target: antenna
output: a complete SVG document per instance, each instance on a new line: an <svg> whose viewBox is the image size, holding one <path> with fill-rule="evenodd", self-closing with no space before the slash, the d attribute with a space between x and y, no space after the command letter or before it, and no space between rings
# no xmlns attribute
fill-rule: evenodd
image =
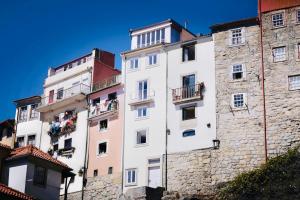
<svg viewBox="0 0 300 200"><path fill-rule="evenodd" d="M187 29L188 20L186 20L185 19L184 24L185 29Z"/></svg>

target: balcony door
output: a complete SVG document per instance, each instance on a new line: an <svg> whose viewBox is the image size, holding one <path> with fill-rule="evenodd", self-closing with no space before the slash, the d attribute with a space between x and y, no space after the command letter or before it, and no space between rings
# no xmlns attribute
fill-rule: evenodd
<svg viewBox="0 0 300 200"><path fill-rule="evenodd" d="M142 80L144 81L139 81L138 84L138 98L141 100L147 99L148 97L148 85L147 80Z"/></svg>
<svg viewBox="0 0 300 200"><path fill-rule="evenodd" d="M185 98L190 98L194 96L195 94L195 74L190 74L192 75L183 76L182 81L182 97Z"/></svg>
<svg viewBox="0 0 300 200"><path fill-rule="evenodd" d="M49 97L48 102L49 104L53 103L54 99L54 90L50 90L52 91L49 91Z"/></svg>

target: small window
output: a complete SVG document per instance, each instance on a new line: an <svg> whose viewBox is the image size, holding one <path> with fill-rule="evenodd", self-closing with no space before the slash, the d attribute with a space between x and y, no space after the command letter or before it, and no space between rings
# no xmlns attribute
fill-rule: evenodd
<svg viewBox="0 0 300 200"><path fill-rule="evenodd" d="M299 90L300 88L300 75L296 75L294 76L290 76L288 77L289 85L289 90Z"/></svg>
<svg viewBox="0 0 300 200"><path fill-rule="evenodd" d="M36 143L36 136L35 135L32 135L28 136L27 144L30 145L35 145Z"/></svg>
<svg viewBox="0 0 300 200"><path fill-rule="evenodd" d="M22 147L25 146L25 140L24 136L20 137L17 137L17 145L18 147Z"/></svg>
<svg viewBox="0 0 300 200"><path fill-rule="evenodd" d="M145 130L139 130L141 131L137 131L136 137L137 137L136 143L139 145L144 144L148 143L147 142L147 131Z"/></svg>
<svg viewBox="0 0 300 200"><path fill-rule="evenodd" d="M182 61L184 62L188 61L195 60L195 45L193 44L191 45L187 45L182 47Z"/></svg>
<svg viewBox="0 0 300 200"><path fill-rule="evenodd" d="M237 65L233 65L232 68L232 76L233 80L236 80L244 78L244 74L243 65L239 64Z"/></svg>
<svg viewBox="0 0 300 200"><path fill-rule="evenodd" d="M296 16L297 20L297 22L300 22L300 10L297 10Z"/></svg>
<svg viewBox="0 0 300 200"><path fill-rule="evenodd" d="M147 35L147 42L146 46L149 46L150 44L150 32L148 32Z"/></svg>
<svg viewBox="0 0 300 200"><path fill-rule="evenodd" d="M24 106L20 108L19 119L20 122L26 121L27 119L27 106Z"/></svg>
<svg viewBox="0 0 300 200"><path fill-rule="evenodd" d="M109 167L108 170L108 174L112 174L113 172L113 167Z"/></svg>
<svg viewBox="0 0 300 200"><path fill-rule="evenodd" d="M135 169L127 169L126 172L126 178L125 176L126 181L126 185L135 185L137 182L137 170Z"/></svg>
<svg viewBox="0 0 300 200"><path fill-rule="evenodd" d="M300 58L300 43L298 43L297 46L297 56L299 60Z"/></svg>
<svg viewBox="0 0 300 200"><path fill-rule="evenodd" d="M64 92L63 88L59 88L57 91L57 97L58 101L59 99L63 99L63 96Z"/></svg>
<svg viewBox="0 0 300 200"><path fill-rule="evenodd" d="M152 46L155 42L155 31L152 31L151 34L151 44Z"/></svg>
<svg viewBox="0 0 300 200"><path fill-rule="evenodd" d="M46 168L38 166L35 166L34 176L33 180L34 184L45 186L47 181L47 172Z"/></svg>
<svg viewBox="0 0 300 200"><path fill-rule="evenodd" d="M152 54L154 55L149 55L148 58L148 64L151 65L156 65L157 63L157 54Z"/></svg>
<svg viewBox="0 0 300 200"><path fill-rule="evenodd" d="M182 120L187 120L196 118L195 117L195 106L188 106L190 107L186 107L182 108Z"/></svg>
<svg viewBox="0 0 300 200"><path fill-rule="evenodd" d="M98 170L96 170L98 169L94 170L93 175L95 177L99 176L98 175Z"/></svg>
<svg viewBox="0 0 300 200"><path fill-rule="evenodd" d="M138 62L138 58L134 58L130 60L130 69L137 69L139 64Z"/></svg>
<svg viewBox="0 0 300 200"><path fill-rule="evenodd" d="M284 14L282 11L281 13L277 13L272 15L272 21L273 27L280 27L284 26Z"/></svg>
<svg viewBox="0 0 300 200"><path fill-rule="evenodd" d="M70 139L66 139L64 142L64 149L71 149L72 147L72 138L68 138Z"/></svg>
<svg viewBox="0 0 300 200"><path fill-rule="evenodd" d="M233 107L236 108L241 108L245 106L245 95L243 94L234 94L233 97Z"/></svg>
<svg viewBox="0 0 300 200"><path fill-rule="evenodd" d="M99 105L100 103L100 98L97 98L92 100L92 105L95 106Z"/></svg>
<svg viewBox="0 0 300 200"><path fill-rule="evenodd" d="M273 48L273 61L276 62L282 61L286 60L286 47L275 47L277 48Z"/></svg>
<svg viewBox="0 0 300 200"><path fill-rule="evenodd" d="M148 108L146 107L140 107L138 108L137 109L137 118L143 118L148 116Z"/></svg>
<svg viewBox="0 0 300 200"><path fill-rule="evenodd" d="M141 35L138 35L137 38L137 48L140 48L141 42Z"/></svg>
<svg viewBox="0 0 300 200"><path fill-rule="evenodd" d="M183 132L183 137L185 137L194 136L195 134L195 130L187 130Z"/></svg>
<svg viewBox="0 0 300 200"><path fill-rule="evenodd" d="M59 146L58 142L57 142L53 144L53 151L58 151L59 147Z"/></svg>
<svg viewBox="0 0 300 200"><path fill-rule="evenodd" d="M108 121L106 118L105 120L101 120L99 124L99 129L100 131L104 131L107 130L108 125Z"/></svg>
<svg viewBox="0 0 300 200"><path fill-rule="evenodd" d="M243 30L240 28L235 29L231 30L231 45L236 45L243 44Z"/></svg>
<svg viewBox="0 0 300 200"><path fill-rule="evenodd" d="M146 35L147 34L142 34L142 43L141 47L145 47Z"/></svg>
<svg viewBox="0 0 300 200"><path fill-rule="evenodd" d="M31 106L30 119L37 119L38 117L38 112L36 110L38 105L36 104L32 104Z"/></svg>
<svg viewBox="0 0 300 200"><path fill-rule="evenodd" d="M108 94L108 100L113 100L117 99L117 93L116 92Z"/></svg>
<svg viewBox="0 0 300 200"><path fill-rule="evenodd" d="M156 30L156 43L160 43L160 38L161 40L160 35L160 30Z"/></svg>
<svg viewBox="0 0 300 200"><path fill-rule="evenodd" d="M98 148L98 155L99 155L107 153L107 142L101 142L103 143L99 143Z"/></svg>

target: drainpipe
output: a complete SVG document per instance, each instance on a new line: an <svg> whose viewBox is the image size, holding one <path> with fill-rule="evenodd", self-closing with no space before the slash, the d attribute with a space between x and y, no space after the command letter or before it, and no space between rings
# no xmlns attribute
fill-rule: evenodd
<svg viewBox="0 0 300 200"><path fill-rule="evenodd" d="M168 157L168 135L170 131L169 132L168 125L168 93L168 50L167 52L165 48L163 49L166 54L166 111L165 117L166 123L165 140L165 189L167 192L168 184L168 177L167 179L168 171L168 163L167 165Z"/></svg>
<svg viewBox="0 0 300 200"><path fill-rule="evenodd" d="M124 177L124 154L125 144L124 146L125 140L125 119L126 103L126 95L127 93L125 89L126 81L126 60L124 63L124 66L122 74L124 74L124 80L122 80L124 86L123 88L124 92L123 102L123 128L122 145L122 167L121 174L122 172L121 179L121 193L123 194ZM126 58L127 57L123 56L122 60ZM122 55L121 56L122 58ZM123 79L123 76L122 77Z"/></svg>
<svg viewBox="0 0 300 200"><path fill-rule="evenodd" d="M263 33L262 16L262 10L261 12L262 6L262 0L259 0L259 18L260 34L261 60L261 64L262 82L262 87L263 105L263 115L264 133L264 144L265 162L267 162L268 158L267 140L267 130L266 113L266 108L265 91L265 81L264 64L264 57L263 40Z"/></svg>

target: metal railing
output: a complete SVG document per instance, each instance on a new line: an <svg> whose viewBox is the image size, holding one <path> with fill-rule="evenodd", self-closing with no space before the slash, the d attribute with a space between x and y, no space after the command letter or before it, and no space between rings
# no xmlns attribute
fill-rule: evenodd
<svg viewBox="0 0 300 200"><path fill-rule="evenodd" d="M95 91L102 90L109 87L113 86L120 83L121 81L121 75L114 75L106 79L100 81L94 84L93 85L92 89L93 93Z"/></svg>
<svg viewBox="0 0 300 200"><path fill-rule="evenodd" d="M43 97L41 98L41 102L39 105L39 107L52 104L63 100L82 93L84 94L88 94L90 91L90 87L87 85L83 84L79 84L74 86L73 86L67 89L59 91L56 93L50 94L49 96Z"/></svg>
<svg viewBox="0 0 300 200"><path fill-rule="evenodd" d="M93 117L103 115L112 112L117 112L119 108L119 103L117 99L115 99L95 106L91 106L90 109L90 116L88 117Z"/></svg>
<svg viewBox="0 0 300 200"><path fill-rule="evenodd" d="M199 98L202 99L203 97L202 91L204 88L204 83L200 83L195 85L190 86L186 86L179 88L173 89L172 92L173 100L174 102L191 99L195 98Z"/></svg>

